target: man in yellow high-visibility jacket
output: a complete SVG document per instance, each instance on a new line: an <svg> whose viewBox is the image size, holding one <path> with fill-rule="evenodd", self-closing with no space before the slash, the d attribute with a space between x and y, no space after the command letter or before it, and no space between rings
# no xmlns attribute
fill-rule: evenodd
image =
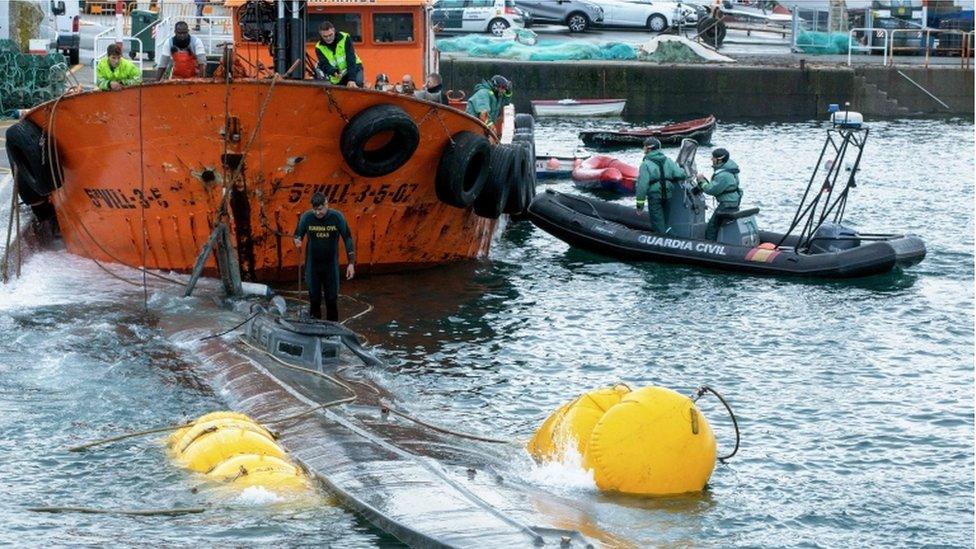
<svg viewBox="0 0 976 549"><path fill-rule="evenodd" d="M141 74L138 68L131 62L122 58L122 51L120 46L116 44L110 44L107 49L107 56L99 61L96 67L96 84L99 89L105 91L118 91L128 86L140 84L141 80Z"/></svg>
<svg viewBox="0 0 976 549"><path fill-rule="evenodd" d="M352 38L347 32L338 32L330 21L323 21L319 26L318 30L321 40L317 42L315 47L318 63L315 69L316 79L325 80L334 85L343 85L362 88L364 84L363 64L355 52Z"/></svg>

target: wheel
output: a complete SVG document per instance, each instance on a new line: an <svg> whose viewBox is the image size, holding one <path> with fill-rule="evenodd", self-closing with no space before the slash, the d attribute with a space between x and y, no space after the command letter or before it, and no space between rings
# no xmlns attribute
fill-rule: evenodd
<svg viewBox="0 0 976 549"><path fill-rule="evenodd" d="M510 26L508 22L505 19L497 18L489 22L488 29L491 34L495 36L501 36Z"/></svg>
<svg viewBox="0 0 976 549"><path fill-rule="evenodd" d="M566 24L571 32L584 32L589 28L590 22L587 16L580 12L574 12L569 15L566 20Z"/></svg>
<svg viewBox="0 0 976 549"><path fill-rule="evenodd" d="M520 113L515 115L514 124L515 129L519 129L526 128L531 132L534 128L534 119L531 114L525 113Z"/></svg>
<svg viewBox="0 0 976 549"><path fill-rule="evenodd" d="M7 155L13 165L15 163L18 173L18 183L31 188L35 196L42 197L48 195L60 186L61 175L59 165L52 175L52 167L50 162L45 159L52 155L53 150L43 150L45 146L54 149L56 144L47 142L41 128L29 120L25 119L14 124L7 129L5 134Z"/></svg>
<svg viewBox="0 0 976 549"><path fill-rule="evenodd" d="M534 194L533 181L535 166L534 158L530 158L530 147L528 143L516 143L513 173L508 199L503 212L510 214L520 214L525 210Z"/></svg>
<svg viewBox="0 0 976 549"><path fill-rule="evenodd" d="M357 174L367 177L380 177L391 173L403 166L413 155L418 146L420 138L418 126L403 109L394 105L380 104L365 109L353 117L343 130L340 139L340 150L347 163Z"/></svg>
<svg viewBox="0 0 976 549"><path fill-rule="evenodd" d="M699 35L702 37L704 43L717 49L721 47L724 41L727 29L723 20L717 20L713 17L709 16L703 19L699 22L697 27Z"/></svg>
<svg viewBox="0 0 976 549"><path fill-rule="evenodd" d="M658 33L662 32L668 28L667 19L663 15L659 14L654 14L648 18L647 25L649 31Z"/></svg>
<svg viewBox="0 0 976 549"><path fill-rule="evenodd" d="M72 48L68 50L68 57L69 65L73 66L80 64L80 52L79 48Z"/></svg>

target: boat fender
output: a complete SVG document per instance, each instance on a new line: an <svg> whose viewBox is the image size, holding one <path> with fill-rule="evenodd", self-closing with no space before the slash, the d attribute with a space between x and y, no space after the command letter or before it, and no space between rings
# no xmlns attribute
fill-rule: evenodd
<svg viewBox="0 0 976 549"><path fill-rule="evenodd" d="M460 208L466 208L472 205L486 183L489 171L491 148L487 138L467 131L455 133L442 151L435 180L436 197L446 204Z"/></svg>
<svg viewBox="0 0 976 549"><path fill-rule="evenodd" d="M285 456L284 451L273 441L264 435L249 429L230 427L204 433L187 446L178 456L179 460L189 469L196 472L206 473L219 463L232 456L240 454L253 454L268 455L281 458Z"/></svg>
<svg viewBox="0 0 976 549"><path fill-rule="evenodd" d="M271 297L273 293L272 289L268 286L264 284L251 282L242 282L242 291L244 295L252 295L262 297Z"/></svg>
<svg viewBox="0 0 976 549"><path fill-rule="evenodd" d="M507 203L504 209L504 213L513 214L520 214L525 211L535 194L534 182L535 176L535 170L531 143L517 140L516 144L515 166Z"/></svg>
<svg viewBox="0 0 976 549"><path fill-rule="evenodd" d="M515 147L511 145L501 144L493 148L490 161L487 181L481 192L474 201L474 210L477 215L491 219L497 219L502 213L507 202L515 169Z"/></svg>
<svg viewBox="0 0 976 549"><path fill-rule="evenodd" d="M631 389L625 385L619 384L612 387L593 390L563 405L547 418L528 445L528 450L537 460L544 461L551 460L563 462L569 453L576 452L581 456L585 454L593 427L606 411L618 403Z"/></svg>
<svg viewBox="0 0 976 549"><path fill-rule="evenodd" d="M515 115L514 122L514 127L516 130L524 128L534 131L534 119L532 115L527 113L520 113Z"/></svg>
<svg viewBox="0 0 976 549"><path fill-rule="evenodd" d="M61 185L55 183L55 176L60 182L60 167L53 176L47 152L44 148L46 143L46 137L39 126L27 119L23 119L9 127L5 132L7 156L16 167L18 174L18 185L26 188L20 192L25 193L28 187L37 197L45 197ZM22 199L26 196L21 193Z"/></svg>
<svg viewBox="0 0 976 549"><path fill-rule="evenodd" d="M701 491L705 486L714 468L716 457L716 440L709 424L691 398L661 387L647 387L632 392L605 413L593 428L583 461L585 467L593 470L595 483L601 490L640 495L673 495Z"/></svg>
<svg viewBox="0 0 976 549"><path fill-rule="evenodd" d="M369 107L353 116L342 132L340 139L340 150L343 157L352 170L359 175L366 177L379 177L390 174L400 168L411 158L418 147L420 139L419 129L416 124L404 110L393 104L381 104Z"/></svg>

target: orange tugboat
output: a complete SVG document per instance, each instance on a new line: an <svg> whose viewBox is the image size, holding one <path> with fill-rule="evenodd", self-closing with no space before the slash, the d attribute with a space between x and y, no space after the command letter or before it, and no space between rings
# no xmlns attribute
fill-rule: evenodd
<svg viewBox="0 0 976 549"><path fill-rule="evenodd" d="M209 252L214 242L228 249L244 280L267 282L295 280L302 256L290 236L312 193L320 190L347 219L356 242L357 266L364 272L401 270L487 255L498 212L517 213L524 209L535 187L519 166L532 164L530 147L502 145L493 128L452 107L385 92L327 85L311 79L318 24L327 19L351 36L369 78L377 73L425 75L438 69L428 6L425 0L405 0L277 2L227 0L233 11L235 42L214 79L176 80L128 88L118 92L90 92L61 98L35 108L7 132L7 150L16 171L19 193L39 216L55 215L68 251L92 259L190 273L199 255L204 274L217 273L217 255Z"/></svg>

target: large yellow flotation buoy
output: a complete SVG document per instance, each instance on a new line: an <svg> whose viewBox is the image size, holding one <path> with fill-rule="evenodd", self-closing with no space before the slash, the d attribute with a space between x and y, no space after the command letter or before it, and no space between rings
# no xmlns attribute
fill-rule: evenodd
<svg viewBox="0 0 976 549"><path fill-rule="evenodd" d="M212 469L215 465L228 458L240 454L255 454L275 456L280 458L285 456L284 452L276 443L265 436L248 429L234 428L228 428L206 433L197 438L182 451L177 456L184 465L191 470L204 473Z"/></svg>
<svg viewBox="0 0 976 549"><path fill-rule="evenodd" d="M714 468L716 456L716 441L710 426L691 398L665 388L648 387L633 391L622 384L614 387L593 391L561 407L543 423L527 449L539 460L561 459L574 440L582 456L584 468L592 470L596 484L602 490L641 495L671 495L702 491Z"/></svg>
<svg viewBox="0 0 976 549"><path fill-rule="evenodd" d="M304 475L300 468L282 459L274 456L251 454L242 454L224 460L207 473L208 477L223 482L229 482L232 487L241 489L253 486L259 486L277 492L303 490L309 488Z"/></svg>
<svg viewBox="0 0 976 549"><path fill-rule="evenodd" d="M180 440L192 427L201 423L219 419L235 419L252 422L254 421L247 415L235 412L225 411L216 411L204 415L191 422L188 426L175 431L168 437L167 446L171 448L175 447L176 442Z"/></svg>
<svg viewBox="0 0 976 549"><path fill-rule="evenodd" d="M710 426L691 399L674 391L658 387L648 387L633 392L622 399L620 403L609 410L594 426L583 465L594 471L594 479L600 489L643 495L670 495L702 491L714 468L716 456L716 441Z"/></svg>
<svg viewBox="0 0 976 549"><path fill-rule="evenodd" d="M581 456L585 454L591 432L594 426L604 414L608 410L619 402L631 390L626 385L618 384L612 387L593 390L562 406L546 420L529 443L529 452L539 460L563 460L568 450L575 448Z"/></svg>
<svg viewBox="0 0 976 549"><path fill-rule="evenodd" d="M178 455L185 451L185 449L197 439L212 432L222 429L241 429L248 430L265 437L274 442L274 436L266 429L250 419L228 418L218 418L207 421L197 421L194 425L187 429L182 437L173 441L171 438L172 450Z"/></svg>

